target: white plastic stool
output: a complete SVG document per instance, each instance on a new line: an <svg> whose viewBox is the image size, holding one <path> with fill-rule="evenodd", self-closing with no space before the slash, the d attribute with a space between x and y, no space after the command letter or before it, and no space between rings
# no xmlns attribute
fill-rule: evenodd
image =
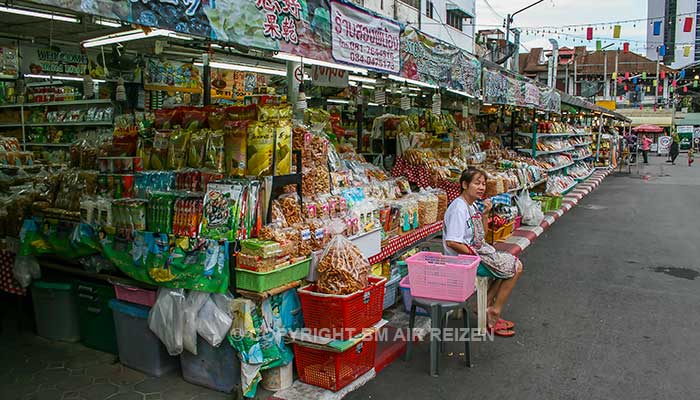
<svg viewBox="0 0 700 400"><path fill-rule="evenodd" d="M487 307L489 282L489 278L485 277L477 276L476 279L477 303L478 330L481 335L485 335L487 327Z"/></svg>

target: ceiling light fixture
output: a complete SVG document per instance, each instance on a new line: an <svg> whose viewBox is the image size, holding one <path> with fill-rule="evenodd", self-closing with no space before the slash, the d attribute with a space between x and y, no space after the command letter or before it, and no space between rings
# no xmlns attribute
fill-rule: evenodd
<svg viewBox="0 0 700 400"><path fill-rule="evenodd" d="M373 84L376 83L376 79L370 78L365 77L356 75L349 75L349 80L354 81L360 82L369 83Z"/></svg>
<svg viewBox="0 0 700 400"><path fill-rule="evenodd" d="M136 29L112 34L90 39L82 42L82 46L86 48L95 47L135 40L153 37L165 37L186 40L192 40L192 38L164 29L157 29L147 33L140 29Z"/></svg>
<svg viewBox="0 0 700 400"><path fill-rule="evenodd" d="M95 19L95 24L104 26L118 28L123 26L122 22L112 20L104 19Z"/></svg>
<svg viewBox="0 0 700 400"><path fill-rule="evenodd" d="M82 77L68 76L47 75L41 74L24 74L24 78L31 78L44 79L53 80L74 81L78 81L82 82L84 80ZM100 79L93 79L93 82L98 83L104 83L107 81Z"/></svg>
<svg viewBox="0 0 700 400"><path fill-rule="evenodd" d="M209 67L216 68L236 71L251 72L272 75L281 76L285 76L287 75L286 71L282 70L252 66L243 65L218 62L210 62ZM197 66L203 66L203 62L195 62L194 65Z"/></svg>
<svg viewBox="0 0 700 400"><path fill-rule="evenodd" d="M336 99L329 99L326 101L330 103L341 104L349 104L349 102L348 100Z"/></svg>
<svg viewBox="0 0 700 400"><path fill-rule="evenodd" d="M302 63L302 60L304 65L313 65L326 67L344 70L359 74L366 75L370 72L367 69L356 67L317 60L307 58L303 58L292 54L284 53L279 53L273 56L274 58L282 60L295 62Z"/></svg>
<svg viewBox="0 0 700 400"><path fill-rule="evenodd" d="M67 14L61 14L50 12L44 12L33 10L3 6L0 6L0 12L33 17L73 23L80 23L80 19L76 16L71 15Z"/></svg>
<svg viewBox="0 0 700 400"><path fill-rule="evenodd" d="M418 86L426 87L436 89L438 88L438 86L411 79L409 79L401 77L394 75L388 75L389 79L399 82L403 83L412 84Z"/></svg>

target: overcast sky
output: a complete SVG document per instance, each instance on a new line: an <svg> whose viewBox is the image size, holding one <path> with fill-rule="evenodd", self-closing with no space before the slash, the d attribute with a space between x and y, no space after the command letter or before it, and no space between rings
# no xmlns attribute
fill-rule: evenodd
<svg viewBox="0 0 700 400"><path fill-rule="evenodd" d="M540 34L532 33L528 35L524 31L520 42L528 48L536 47L551 48L548 38L556 38L560 46L587 45L589 49L595 49L597 39L603 40L603 46L614 44L609 49L622 48L622 42L629 41L631 50L640 53L645 54L646 21L625 23L621 24L621 40L613 40L613 33L611 26L616 21L639 19L647 19L647 0L545 0L545 1L515 16L513 26L527 30L540 30ZM506 14L514 12L534 2L536 0L476 0L476 30L491 29L495 26L502 27ZM546 33L542 36L542 26L586 25L595 23L609 23L604 28L600 26L594 32L594 40L587 42L585 27L558 29L550 29L553 33ZM527 51L521 47L520 52Z"/></svg>

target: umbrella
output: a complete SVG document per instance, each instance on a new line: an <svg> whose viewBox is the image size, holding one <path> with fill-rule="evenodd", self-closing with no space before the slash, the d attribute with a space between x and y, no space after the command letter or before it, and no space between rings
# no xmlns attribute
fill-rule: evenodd
<svg viewBox="0 0 700 400"><path fill-rule="evenodd" d="M647 124L645 125L641 125L636 127L632 129L633 132L638 133L661 133L665 130L659 126Z"/></svg>

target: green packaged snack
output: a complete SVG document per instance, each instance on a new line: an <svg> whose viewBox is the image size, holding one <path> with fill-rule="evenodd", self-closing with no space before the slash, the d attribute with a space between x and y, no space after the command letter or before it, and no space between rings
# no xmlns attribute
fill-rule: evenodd
<svg viewBox="0 0 700 400"><path fill-rule="evenodd" d="M253 238L251 239L245 239L240 242L241 246L241 252L248 255L257 256L265 258L278 256L281 252L281 248L279 243L274 241L262 240Z"/></svg>
<svg viewBox="0 0 700 400"><path fill-rule="evenodd" d="M201 230L201 235L205 238L234 240L237 236L240 219L241 205L241 201L244 188L241 184L235 183L208 183L206 192L203 203L203 214Z"/></svg>

